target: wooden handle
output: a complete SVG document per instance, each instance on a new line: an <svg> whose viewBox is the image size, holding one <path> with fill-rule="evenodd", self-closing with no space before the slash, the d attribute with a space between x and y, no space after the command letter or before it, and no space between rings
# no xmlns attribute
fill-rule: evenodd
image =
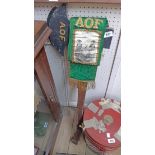
<svg viewBox="0 0 155 155"><path fill-rule="evenodd" d="M77 108L76 112L77 114L76 118L77 116L76 120L78 121L76 124L77 127L79 121L81 120L83 113L84 104L85 98L87 87L87 82L83 82L79 81L78 84L78 97Z"/></svg>

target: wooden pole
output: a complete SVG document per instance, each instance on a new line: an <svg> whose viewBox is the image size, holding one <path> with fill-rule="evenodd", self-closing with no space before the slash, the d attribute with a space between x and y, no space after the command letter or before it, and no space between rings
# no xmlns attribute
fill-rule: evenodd
<svg viewBox="0 0 155 155"><path fill-rule="evenodd" d="M79 81L78 84L78 99L77 108L75 114L73 126L74 130L75 128L76 130L74 134L71 138L71 141L75 144L77 144L79 139L82 132L82 130L79 126L82 122L82 118L83 114L84 106L85 97L87 88L87 82L85 82Z"/></svg>
<svg viewBox="0 0 155 155"><path fill-rule="evenodd" d="M78 82L78 101L77 105L78 119L78 123L80 121L83 114L84 104L85 98L87 87L87 82L80 82L82 81Z"/></svg>
<svg viewBox="0 0 155 155"><path fill-rule="evenodd" d="M67 104L68 108L70 106L69 101L69 87L68 89L69 85L69 80L68 76L69 70L68 59L68 55L67 46L64 51L64 70L65 78L66 88L66 92Z"/></svg>

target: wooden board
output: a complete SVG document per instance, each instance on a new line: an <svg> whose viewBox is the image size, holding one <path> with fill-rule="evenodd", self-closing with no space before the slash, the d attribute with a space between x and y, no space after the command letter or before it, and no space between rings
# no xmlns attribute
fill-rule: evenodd
<svg viewBox="0 0 155 155"><path fill-rule="evenodd" d="M41 3L47 2L46 3L56 2L71 3L79 3L77 2L90 3L88 2L93 3L109 3L107 4L112 3L117 3L115 4L120 3L121 3L121 0L50 0L52 1L48 0L34 0L35 3L38 3L36 2Z"/></svg>
<svg viewBox="0 0 155 155"><path fill-rule="evenodd" d="M69 108L64 108L63 112L63 116L59 131L55 145L53 152L53 153L50 154L52 155L56 155L56 153L68 153L68 148L70 141L71 134L72 130L72 126L74 111Z"/></svg>
<svg viewBox="0 0 155 155"><path fill-rule="evenodd" d="M70 141L69 145L68 154L74 154L81 155L85 155L86 145L85 141L83 137L84 136L81 136L79 141L77 145L74 144ZM73 136L73 131L72 134Z"/></svg>
<svg viewBox="0 0 155 155"><path fill-rule="evenodd" d="M42 136L44 137L38 137L34 136L34 145L41 149L42 150L43 149L42 144L43 146L44 138L46 137Z"/></svg>
<svg viewBox="0 0 155 155"><path fill-rule="evenodd" d="M56 130L60 127L59 126L58 124L60 123L55 123L52 127L52 129L50 133L48 138L48 142L46 146L46 154L44 155L49 155L50 151L53 150L57 135L56 136L57 132Z"/></svg>
<svg viewBox="0 0 155 155"><path fill-rule="evenodd" d="M85 155L99 155L93 151L87 146L86 147L86 151Z"/></svg>
<svg viewBox="0 0 155 155"><path fill-rule="evenodd" d="M114 155L121 155L121 148L118 148L118 149L110 152L109 154Z"/></svg>
<svg viewBox="0 0 155 155"><path fill-rule="evenodd" d="M61 113L60 104L57 95L55 84L53 77L48 61L45 50L46 49L42 48L39 54L35 60L34 63L35 70L35 74L41 89L43 94L44 94L46 101L47 102L52 113L54 119L58 122L60 118Z"/></svg>
<svg viewBox="0 0 155 155"><path fill-rule="evenodd" d="M113 151L107 152L108 153L104 155L121 155L121 148L117 148L119 149ZM87 145L86 147L86 151L85 155L99 155L99 154L90 149Z"/></svg>
<svg viewBox="0 0 155 155"><path fill-rule="evenodd" d="M53 130L53 126L56 124L52 117L53 116L49 117L49 127L48 125L47 131L45 135L46 136L42 136L40 137L34 136L34 145L38 147L43 151L45 151L48 141L49 138L52 130Z"/></svg>
<svg viewBox="0 0 155 155"><path fill-rule="evenodd" d="M44 45L52 31L47 25L45 21L36 21L35 19L34 24L34 58L36 58L41 51L41 49Z"/></svg>
<svg viewBox="0 0 155 155"><path fill-rule="evenodd" d="M44 151L39 150L37 155L44 155Z"/></svg>
<svg viewBox="0 0 155 155"><path fill-rule="evenodd" d="M49 130L48 128L46 135L48 136L45 136L43 144L43 149L44 147L46 151L47 146L49 145L49 141L52 140L51 134L52 135L53 135L55 130L56 123L55 123L53 119L53 122L50 122L49 126Z"/></svg>

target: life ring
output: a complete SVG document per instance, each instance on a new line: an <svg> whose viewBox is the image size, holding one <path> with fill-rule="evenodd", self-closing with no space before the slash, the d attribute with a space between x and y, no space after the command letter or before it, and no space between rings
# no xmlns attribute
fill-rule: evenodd
<svg viewBox="0 0 155 155"><path fill-rule="evenodd" d="M121 103L115 100L111 99L101 98L90 103L84 111L83 122L84 126L84 130L85 138L96 148L101 151L112 150L117 148L120 147L121 143L121 134L120 136L121 128Z"/></svg>

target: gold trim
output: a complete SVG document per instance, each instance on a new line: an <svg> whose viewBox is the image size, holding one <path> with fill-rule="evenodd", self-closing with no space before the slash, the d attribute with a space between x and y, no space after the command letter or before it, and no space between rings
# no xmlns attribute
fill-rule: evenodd
<svg viewBox="0 0 155 155"><path fill-rule="evenodd" d="M71 78L69 78L69 83L72 88L75 87L77 87L79 83L83 83L87 84L87 89L95 89L95 81L91 80L87 81L83 80L79 80Z"/></svg>

